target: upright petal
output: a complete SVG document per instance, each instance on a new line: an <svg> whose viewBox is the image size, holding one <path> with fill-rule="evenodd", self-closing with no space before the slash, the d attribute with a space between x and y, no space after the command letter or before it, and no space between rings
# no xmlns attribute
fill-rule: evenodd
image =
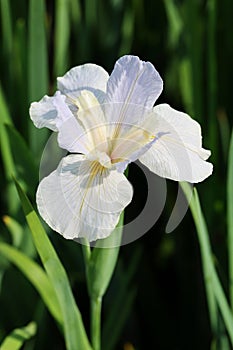
<svg viewBox="0 0 233 350"><path fill-rule="evenodd" d="M154 109L155 115L155 128L153 132L155 133L156 139L151 148L138 159L151 170L160 176L178 181L187 181L193 183L202 181L212 173L213 167L211 163L204 161L210 156L210 152L202 148L202 144L201 129L199 124L186 114L175 110L168 105L164 104L156 106Z"/></svg>
<svg viewBox="0 0 233 350"><path fill-rule="evenodd" d="M40 182L37 193L37 203L40 214L48 224L48 225L68 239L72 239L80 237L85 237L90 241L106 237L111 234L117 223L121 212L128 205L132 198L132 187L124 175L112 170L111 171L102 167L99 163L87 160L81 155L70 155L62 159L57 169L47 177Z"/></svg>
<svg viewBox="0 0 233 350"><path fill-rule="evenodd" d="M111 103L120 103L140 105L150 109L154 104L156 100L162 92L163 84L162 80L159 74L151 63L142 61L136 56L127 55L120 58L116 63L113 71L109 78L107 85L107 101Z"/></svg>
<svg viewBox="0 0 233 350"><path fill-rule="evenodd" d="M106 120L111 124L111 128L109 128L109 138L116 139L121 137L121 129L128 125L140 125L145 119L148 113L151 109L162 90L163 83L161 78L151 63L141 61L138 57L132 56L122 56L116 63L107 85L106 103L104 105Z"/></svg>
<svg viewBox="0 0 233 350"><path fill-rule="evenodd" d="M30 116L36 127L41 128L46 127L54 131L58 132L58 142L61 148L63 148L71 152L88 153L88 139L85 133L83 128L74 116L70 110L65 102L66 97L59 92L55 92L57 93L52 97L44 96L39 102L35 102L31 104L30 109Z"/></svg>
<svg viewBox="0 0 233 350"><path fill-rule="evenodd" d="M106 87L107 81L109 77L108 73L100 66L93 64L84 64L71 69L62 77L57 78L57 83L58 89L64 93L85 89L86 90L94 91L98 90L104 92L106 91Z"/></svg>
<svg viewBox="0 0 233 350"><path fill-rule="evenodd" d="M105 116L102 109L100 104L95 96L92 92L87 90L83 90L80 94L76 101L76 104L78 108L76 115L78 120L82 125L84 129L89 140L89 146L90 152L94 151L98 149L99 151L106 152L108 147L106 129L106 123Z"/></svg>

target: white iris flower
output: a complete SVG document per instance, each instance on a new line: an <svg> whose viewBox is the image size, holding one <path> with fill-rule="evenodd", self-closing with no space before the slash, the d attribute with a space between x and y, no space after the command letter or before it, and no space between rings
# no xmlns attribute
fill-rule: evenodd
<svg viewBox="0 0 233 350"><path fill-rule="evenodd" d="M48 225L68 239L84 237L91 241L109 236L117 224L121 213L132 200L133 192L131 185L123 173L129 163L137 159L159 176L178 181L187 181L193 183L202 181L212 173L212 164L205 161L211 153L202 148L200 125L186 114L175 110L165 103L154 107L154 103L161 93L163 85L162 79L151 63L142 61L137 57L128 55L121 58L116 62L113 72L110 76L103 68L94 64L86 64L73 68L62 77L58 78L58 90L53 97L46 96L39 101L31 104L30 116L37 128L46 127L58 133L58 145L72 153L62 159L57 169L40 182L37 193L37 203L39 212Z"/></svg>

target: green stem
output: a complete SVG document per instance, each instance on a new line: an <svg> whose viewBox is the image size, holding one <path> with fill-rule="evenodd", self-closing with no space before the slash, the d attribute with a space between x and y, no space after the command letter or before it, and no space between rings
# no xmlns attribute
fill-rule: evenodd
<svg viewBox="0 0 233 350"><path fill-rule="evenodd" d="M93 349L94 350L100 350L101 348L101 312L102 298L100 297L91 297L91 341Z"/></svg>
<svg viewBox="0 0 233 350"><path fill-rule="evenodd" d="M85 238L83 238L82 241L82 249L85 262L86 267L88 263L91 255L91 250L90 245L87 239Z"/></svg>

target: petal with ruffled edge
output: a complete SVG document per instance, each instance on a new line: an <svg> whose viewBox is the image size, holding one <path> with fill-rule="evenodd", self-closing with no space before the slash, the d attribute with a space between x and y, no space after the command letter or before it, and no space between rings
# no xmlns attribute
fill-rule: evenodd
<svg viewBox="0 0 233 350"><path fill-rule="evenodd" d="M202 148L202 144L201 129L199 124L186 114L175 110L166 104L156 106L154 109L155 115L155 128L153 131L156 137L155 141L149 150L138 159L153 172L162 177L178 181L187 181L193 183L199 182L211 175L213 168L212 164L205 160L210 156L210 152Z"/></svg>
<svg viewBox="0 0 233 350"><path fill-rule="evenodd" d="M155 102L161 93L162 92L163 84L162 80L159 74L151 63L142 61L136 56L127 55L118 59L110 76L107 85L107 101L110 103L120 103L141 105L147 108L152 108Z"/></svg>
<svg viewBox="0 0 233 350"><path fill-rule="evenodd" d="M104 106L106 113L106 118L110 124L116 124L116 127L110 136L115 138L119 135L121 125L131 123L131 124L140 123L144 120L146 114L153 106L156 100L159 96L163 87L163 83L159 74L151 63L142 61L136 56L127 55L119 59L116 63L107 83L106 102Z"/></svg>
<svg viewBox="0 0 233 350"><path fill-rule="evenodd" d="M61 234L68 239L72 239L80 237L85 237L90 241L109 236L117 224L120 214L123 210L131 201L133 192L132 187L124 175L114 170L109 171L108 169L104 168L97 162L86 160L84 156L80 155L70 155L62 159L57 169L47 177L40 182L37 193L37 204L40 214L50 227Z"/></svg>
<svg viewBox="0 0 233 350"><path fill-rule="evenodd" d="M109 76L105 69L95 64L85 64L73 68L68 71L63 77L57 77L57 83L58 89L68 97L68 102L72 103L78 97L81 90L88 90L92 92L97 98L101 102L105 99L106 86Z"/></svg>
<svg viewBox="0 0 233 350"><path fill-rule="evenodd" d="M87 136L85 133L83 128L78 121L73 115L65 102L66 97L58 91L54 96L50 97L46 96L42 98L39 102L35 102L31 104L30 109L30 116L32 120L36 127L41 128L46 127L54 131L58 132L58 142L60 147L72 152L84 153L85 154L89 152L88 147L89 141Z"/></svg>

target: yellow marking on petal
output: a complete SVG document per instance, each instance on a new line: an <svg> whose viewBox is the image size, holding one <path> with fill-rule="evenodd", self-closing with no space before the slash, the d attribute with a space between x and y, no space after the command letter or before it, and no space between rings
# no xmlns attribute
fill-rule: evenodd
<svg viewBox="0 0 233 350"><path fill-rule="evenodd" d="M143 128L138 126L133 126L129 131L124 134L122 134L121 138L116 139L115 141L114 148L111 153L112 164L113 163L122 162L122 159L126 160L126 159L130 158L130 155L141 148L153 141L155 139L155 135L153 135L148 131Z"/></svg>
<svg viewBox="0 0 233 350"><path fill-rule="evenodd" d="M97 99L92 92L87 90L82 90L84 91L81 91L80 95L75 101L76 106L78 107L80 111L83 111L89 109L93 107L99 106L99 103Z"/></svg>
<svg viewBox="0 0 233 350"><path fill-rule="evenodd" d="M86 185L85 193L84 193L80 207L79 213L81 216L81 214L85 200L85 199L87 195L88 191L92 185L95 178L100 172L101 176L107 169L98 162L99 161L94 161L92 164L90 171L90 175L88 181Z"/></svg>

